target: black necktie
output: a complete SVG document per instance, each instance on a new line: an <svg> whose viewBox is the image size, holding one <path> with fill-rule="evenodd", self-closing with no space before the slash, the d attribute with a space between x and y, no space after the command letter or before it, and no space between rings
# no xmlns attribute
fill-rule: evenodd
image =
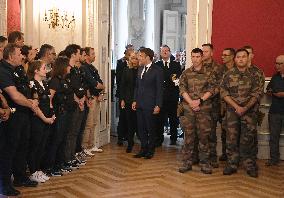
<svg viewBox="0 0 284 198"><path fill-rule="evenodd" d="M146 72L147 68L145 65L142 71L141 79L142 79Z"/></svg>
<svg viewBox="0 0 284 198"><path fill-rule="evenodd" d="M165 68L168 68L168 62L165 62Z"/></svg>

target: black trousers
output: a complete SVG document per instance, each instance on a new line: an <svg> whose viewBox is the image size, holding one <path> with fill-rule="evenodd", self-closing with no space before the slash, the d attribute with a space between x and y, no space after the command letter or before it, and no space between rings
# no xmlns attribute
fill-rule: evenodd
<svg viewBox="0 0 284 198"><path fill-rule="evenodd" d="M167 120L168 119L169 119L170 131L171 136L170 137L171 141L176 141L177 139L177 129L179 121L178 122L177 113L177 109L178 101L163 101L163 106L161 109L160 115L158 117L157 141L156 142L157 144L161 144L163 142L164 138L164 127Z"/></svg>
<svg viewBox="0 0 284 198"><path fill-rule="evenodd" d="M1 123L2 127L1 133L0 168L0 184L5 185L11 185L11 176L13 172L14 179L18 181L26 178L27 156L29 143L30 133L30 114L29 110L26 111L17 111L11 115L8 121Z"/></svg>
<svg viewBox="0 0 284 198"><path fill-rule="evenodd" d="M45 153L46 144L50 133L50 129L51 129L50 125L43 122L39 117L35 116L33 116L31 120L32 120L31 125L31 134L29 150L28 159L28 163L29 169L31 174L41 169L41 162Z"/></svg>
<svg viewBox="0 0 284 198"><path fill-rule="evenodd" d="M82 120L79 133L77 138L76 145L76 153L84 151L83 150L82 145L84 130L85 130L86 122L89 110L89 109L86 104L85 102L85 108L83 112L82 119Z"/></svg>
<svg viewBox="0 0 284 198"><path fill-rule="evenodd" d="M121 141L125 139L126 137L127 128L126 113L125 109L122 109L120 103L121 105L121 100L119 100L119 120L118 124L117 129L118 140Z"/></svg>
<svg viewBox="0 0 284 198"><path fill-rule="evenodd" d="M68 162L74 159L75 155L77 140L77 139L79 135L83 117L84 116L84 112L80 110L79 106L76 106L76 107L73 113L72 114L71 122L67 125L69 126L67 132L66 138L65 153L65 162Z"/></svg>
<svg viewBox="0 0 284 198"><path fill-rule="evenodd" d="M283 124L284 124L284 114L269 113L268 117L270 133L270 139L269 143L270 149L270 157L271 161L278 163L280 160L279 144L280 136Z"/></svg>
<svg viewBox="0 0 284 198"><path fill-rule="evenodd" d="M141 151L146 152L150 152L154 153L155 149L156 131L156 115L153 114L153 110L137 109L137 117L138 133L140 138L141 144Z"/></svg>
<svg viewBox="0 0 284 198"><path fill-rule="evenodd" d="M132 108L132 104L126 103L125 108L126 114L127 130L127 134L128 146L133 146L134 144L134 139L135 131L137 134L137 120L136 111L133 111Z"/></svg>
<svg viewBox="0 0 284 198"><path fill-rule="evenodd" d="M50 135L50 136L47 147L47 152L45 160L45 169L53 169L60 166L61 164L65 162L65 156L66 138L68 130L71 120L72 116L72 112L66 111L62 111L64 112L56 113L56 120L54 124L54 129Z"/></svg>

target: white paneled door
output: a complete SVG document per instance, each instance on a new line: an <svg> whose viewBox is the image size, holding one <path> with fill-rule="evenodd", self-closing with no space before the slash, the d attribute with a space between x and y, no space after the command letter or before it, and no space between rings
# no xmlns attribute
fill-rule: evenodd
<svg viewBox="0 0 284 198"><path fill-rule="evenodd" d="M110 29L109 25L110 13L110 1L104 0L98 0L97 7L98 12L96 16L97 32L96 39L98 55L97 60L99 63L99 72L102 79L106 87L104 99L100 104L99 127L98 125L99 135L99 145L101 146L109 143L110 139L110 129L111 97L110 90L111 92L110 73L110 63L109 59L110 55L109 47L110 43Z"/></svg>
<svg viewBox="0 0 284 198"><path fill-rule="evenodd" d="M168 45L171 49L171 51L179 50L180 49L179 42L179 34L180 28L179 19L179 15L177 11L164 10L163 13L163 29L162 44L164 44Z"/></svg>

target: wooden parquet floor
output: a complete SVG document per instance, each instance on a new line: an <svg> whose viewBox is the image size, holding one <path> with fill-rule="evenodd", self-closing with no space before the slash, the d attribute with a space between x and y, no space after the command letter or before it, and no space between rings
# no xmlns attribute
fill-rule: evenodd
<svg viewBox="0 0 284 198"><path fill-rule="evenodd" d="M53 178L49 181L34 188L19 188L22 193L20 197L31 198L125 198L220 198L248 198L252 197L259 198L275 197L280 198L284 198L284 165L283 161L278 167L269 168L264 166L265 161L257 161L260 166L259 177L255 179L247 176L244 170L240 169L237 174L230 176L223 176L222 171L225 163L220 163L220 168L214 169L213 175L205 175L201 173L199 166L194 166L193 171L183 174L176 172L180 162L180 146L175 147L165 146L158 148L153 159L149 160L132 158L132 154L125 153L125 147L118 147L113 140L112 143L104 147L104 152L96 154L94 157L88 160L87 165L62 177ZM133 151L138 151L138 145Z"/></svg>

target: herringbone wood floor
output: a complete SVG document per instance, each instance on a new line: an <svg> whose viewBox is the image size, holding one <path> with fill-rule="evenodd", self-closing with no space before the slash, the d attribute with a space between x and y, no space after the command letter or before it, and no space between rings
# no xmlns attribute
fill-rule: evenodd
<svg viewBox="0 0 284 198"><path fill-rule="evenodd" d="M257 179L248 177L241 168L236 175L230 176L222 176L222 170L225 163L220 163L220 168L214 170L213 175L205 175L200 172L198 166L195 166L193 171L183 174L177 172L180 158L180 146L176 147L164 146L158 149L153 159L149 160L132 158L132 154L125 154L125 147L118 147L113 140L112 143L104 147L104 152L96 155L92 158L88 160L87 165L78 170L61 177L53 178L44 184L40 184L37 188L20 188L23 197L28 198L118 198L122 197L135 198L195 198L208 197L213 198L218 197L227 198L254 197L258 198L275 197L284 197L284 163L277 167L270 168L264 167L264 161L258 161L260 168L259 176ZM134 151L138 151L138 146L136 146Z"/></svg>

